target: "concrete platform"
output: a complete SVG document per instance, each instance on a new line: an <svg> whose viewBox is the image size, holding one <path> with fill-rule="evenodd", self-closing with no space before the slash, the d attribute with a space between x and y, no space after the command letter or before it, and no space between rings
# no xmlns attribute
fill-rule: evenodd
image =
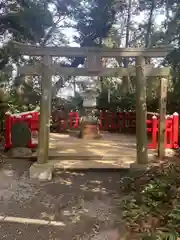
<svg viewBox="0 0 180 240"><path fill-rule="evenodd" d="M50 134L49 149L49 163L54 169L58 169L62 170L67 169L81 170L90 169L125 169L130 168L131 164L136 162L136 137L133 135L129 135L114 133L102 132L102 138L95 140L79 139L68 134L58 134L52 133ZM155 151L149 150L149 159L154 158ZM36 153L34 153L33 157L36 157Z"/></svg>
<svg viewBox="0 0 180 240"><path fill-rule="evenodd" d="M73 160L76 156L82 160L93 159L99 159L111 157L120 158L127 157L125 158L136 157L136 140L135 136L122 134L110 133L104 132L101 139L94 140L80 139L69 135L59 134L50 134L49 149L49 158L58 157L66 157Z"/></svg>
<svg viewBox="0 0 180 240"><path fill-rule="evenodd" d="M124 164L124 162L122 162L115 160L90 160L86 161L82 160L51 160L47 163L43 164L39 164L35 163L31 166L29 171L29 175L31 179L44 180L51 180L54 172L58 170L62 171L67 170L94 170L107 170L112 170L129 169L130 163Z"/></svg>
<svg viewBox="0 0 180 240"><path fill-rule="evenodd" d="M95 140L79 139L75 137L71 136L67 134L59 134L51 133L49 141L49 160L86 160L84 161L91 160L113 160L113 161L117 160L123 162L129 162L127 161L134 162L136 159L136 137L133 135L127 135L123 134L113 133L104 132L101 139ZM149 156L155 153L153 152L155 151L149 150ZM36 152L32 156L37 157Z"/></svg>
<svg viewBox="0 0 180 240"><path fill-rule="evenodd" d="M136 164L136 137L133 135L129 135L114 133L110 133L104 132L101 139L95 140L79 139L68 134L59 134L51 133L49 143L49 159L48 163L44 164L39 164L35 163L30 169L30 177L42 180L50 180L52 177L54 171L59 170L77 170L100 169L98 170L107 169L129 169L137 171L147 168ZM156 150L148 150L148 154L149 162L156 159ZM38 158L37 157L36 151L33 155L34 158ZM168 150L166 154L169 154Z"/></svg>

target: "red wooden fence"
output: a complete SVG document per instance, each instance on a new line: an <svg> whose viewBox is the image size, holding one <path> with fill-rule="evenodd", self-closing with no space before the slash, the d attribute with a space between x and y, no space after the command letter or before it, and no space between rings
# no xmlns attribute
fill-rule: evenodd
<svg viewBox="0 0 180 240"><path fill-rule="evenodd" d="M131 133L136 131L136 113L134 112L120 112L114 113L106 111L107 112L101 112L100 115L100 129L103 130L114 130L118 132L127 133ZM166 117L166 121L165 144L165 148L178 148L178 139L179 121L179 117L178 113L174 113L173 115L167 115ZM151 140L151 143L148 144L148 148L152 149L156 149L157 148L158 138L158 115L147 114L147 133Z"/></svg>
<svg viewBox="0 0 180 240"><path fill-rule="evenodd" d="M100 125L99 123L100 130L107 131L107 130L112 131L124 133L135 133L136 129L136 116L135 112L115 112L117 113L106 111L101 111L100 114ZM33 135L37 135L39 128L39 112L30 112L32 113L27 113L19 115L10 115L6 114L5 127L5 148L12 148L11 137L11 128L14 123L19 121L26 122L31 132L32 137L30 143L29 141L28 147L33 148L38 144L33 142ZM179 116L176 112L172 115L166 116L166 122L165 143L165 147L173 149L174 148L178 148L178 138L179 120ZM157 149L158 135L158 116L153 115L148 113L147 118L147 132L148 136L152 141L148 144L148 148L153 149ZM68 127L68 125L70 129L77 128L79 127L79 117L78 112L69 112L69 125L67 120L63 120L65 121L64 127Z"/></svg>

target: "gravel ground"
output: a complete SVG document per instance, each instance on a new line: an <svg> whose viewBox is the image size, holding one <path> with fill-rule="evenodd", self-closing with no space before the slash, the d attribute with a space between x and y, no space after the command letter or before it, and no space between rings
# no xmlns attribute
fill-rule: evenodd
<svg viewBox="0 0 180 240"><path fill-rule="evenodd" d="M24 160L14 160L10 159L5 161L4 165L0 168L0 215L7 218L0 220L0 239L11 240L32 240L36 239L41 240L90 240L119 240L119 231L122 227L120 223L120 213L116 204L119 197L119 186L121 177L125 173L115 172L57 172L52 181L46 182L41 182L33 181L28 178L28 169L32 163ZM42 224L42 220L47 220L48 224ZM27 223L27 221L33 219L34 223ZM7 217L13 217L10 221Z"/></svg>

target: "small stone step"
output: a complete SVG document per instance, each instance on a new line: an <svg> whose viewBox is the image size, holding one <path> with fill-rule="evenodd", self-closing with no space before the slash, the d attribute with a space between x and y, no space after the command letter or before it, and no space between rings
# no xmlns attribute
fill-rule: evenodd
<svg viewBox="0 0 180 240"><path fill-rule="evenodd" d="M99 169L129 169L130 165L133 161L125 163L125 162L117 160L90 160L86 161L80 160L52 160L50 161L54 162L54 169L57 170L62 170L66 169L73 170Z"/></svg>
<svg viewBox="0 0 180 240"><path fill-rule="evenodd" d="M52 179L53 169L54 171L53 165L52 165L48 163L42 164L35 163L30 167L29 172L29 174L31 179L44 180L50 180Z"/></svg>

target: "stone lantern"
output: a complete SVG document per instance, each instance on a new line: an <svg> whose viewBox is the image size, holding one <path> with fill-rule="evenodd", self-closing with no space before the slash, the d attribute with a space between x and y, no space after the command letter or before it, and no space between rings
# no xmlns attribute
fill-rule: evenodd
<svg viewBox="0 0 180 240"><path fill-rule="evenodd" d="M96 100L98 95L97 91L91 88L90 88L85 91L81 93L81 95L83 99L83 108L84 106L85 111L87 114L91 112L96 109Z"/></svg>
<svg viewBox="0 0 180 240"><path fill-rule="evenodd" d="M92 88L90 88L83 92L81 92L81 95L83 99L83 105L85 112L84 116L82 116L80 124L80 132L79 136L82 138L100 138L99 127L98 119L96 115L96 101L98 94L96 90Z"/></svg>

